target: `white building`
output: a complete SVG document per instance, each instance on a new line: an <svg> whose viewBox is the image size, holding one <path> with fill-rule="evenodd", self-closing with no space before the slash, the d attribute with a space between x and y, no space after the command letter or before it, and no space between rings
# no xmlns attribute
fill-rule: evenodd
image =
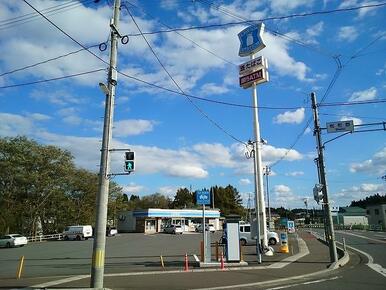
<svg viewBox="0 0 386 290"><path fill-rule="evenodd" d="M181 225L184 231L195 231L195 225L202 223L203 211L194 209L167 209L149 208L149 209L129 211L119 213L117 226L118 232L140 232L149 233L162 232L164 227L168 225ZM222 229L222 225L220 223L220 213L218 209L207 209L205 212L205 223L212 224L216 230Z"/></svg>

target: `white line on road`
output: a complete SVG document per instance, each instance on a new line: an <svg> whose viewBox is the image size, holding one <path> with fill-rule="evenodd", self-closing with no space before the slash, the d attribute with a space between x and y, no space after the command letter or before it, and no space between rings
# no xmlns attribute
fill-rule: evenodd
<svg viewBox="0 0 386 290"><path fill-rule="evenodd" d="M349 235L354 236L365 239L376 242L385 243L386 243L386 241L378 240L380 239L375 239L360 235L352 233L341 231L339 231L339 233Z"/></svg>
<svg viewBox="0 0 386 290"><path fill-rule="evenodd" d="M271 288L265 289L268 290L277 290L282 289L296 287L294 286L306 285L320 283L324 282L329 281L335 280L340 278L342 277L336 276L335 277L323 279L315 280L302 283L293 284L289 285L285 285Z"/></svg>
<svg viewBox="0 0 386 290"><path fill-rule="evenodd" d="M386 269L381 266L381 265L373 263L374 261L373 257L367 253L351 246L346 245L346 247L356 251L362 254L367 257L368 261L368 262L366 265L371 268L371 269L384 276L385 278L386 276Z"/></svg>
<svg viewBox="0 0 386 290"><path fill-rule="evenodd" d="M62 279L48 282L32 286L30 287L35 288L47 288L53 286L67 283L83 279L88 278L91 276L89 275L77 275L79 276L75 276Z"/></svg>

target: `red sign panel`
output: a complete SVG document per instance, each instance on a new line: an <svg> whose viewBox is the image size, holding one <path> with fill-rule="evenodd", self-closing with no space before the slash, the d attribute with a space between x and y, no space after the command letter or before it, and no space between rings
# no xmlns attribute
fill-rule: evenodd
<svg viewBox="0 0 386 290"><path fill-rule="evenodd" d="M247 87L251 85L253 84L251 83L262 81L262 80L265 81L265 75L262 68L259 70L254 72L250 74L243 76L239 78L239 83L241 87Z"/></svg>

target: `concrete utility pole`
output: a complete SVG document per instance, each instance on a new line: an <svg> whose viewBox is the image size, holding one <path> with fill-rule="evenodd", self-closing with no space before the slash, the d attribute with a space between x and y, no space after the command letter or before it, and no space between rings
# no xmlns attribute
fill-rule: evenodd
<svg viewBox="0 0 386 290"><path fill-rule="evenodd" d="M257 169L258 171L256 152L257 146L257 142L253 142L253 159L254 163L255 191L255 205L256 225L256 248L257 260L260 265L262 263L261 250L261 236L260 225L262 221L260 219L260 210L258 194L258 178Z"/></svg>
<svg viewBox="0 0 386 290"><path fill-rule="evenodd" d="M272 220L271 217L270 199L269 198L269 180L268 176L269 176L271 171L270 167L266 166L265 168L266 184L267 203L268 209L268 215L269 229L272 230L271 225Z"/></svg>
<svg viewBox="0 0 386 290"><path fill-rule="evenodd" d="M324 213L326 220L327 231L328 234L326 238L329 246L330 255L330 259L332 263L338 261L333 224L329 201L328 196L327 183L326 179L324 159L323 150L324 148L322 144L321 135L321 129L319 124L318 109L317 111L316 93L311 93L312 108L313 112L314 122L314 135L316 136L318 155L317 161L318 163L318 169L320 177L320 182L322 186L323 198Z"/></svg>
<svg viewBox="0 0 386 290"><path fill-rule="evenodd" d="M96 203L96 221L94 237L90 287L92 288L103 288L104 269L105 259L106 230L108 201L109 183L110 159L110 144L112 136L112 131L113 115L115 91L117 82L117 73L116 69L117 61L118 32L117 32L119 20L120 6L120 0L115 0L113 18L110 24L111 32L110 63L106 96L104 122L99 177L99 188Z"/></svg>

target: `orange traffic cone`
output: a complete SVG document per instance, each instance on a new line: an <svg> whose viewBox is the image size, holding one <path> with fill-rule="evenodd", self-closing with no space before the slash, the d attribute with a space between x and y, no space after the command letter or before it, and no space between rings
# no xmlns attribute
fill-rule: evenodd
<svg viewBox="0 0 386 290"><path fill-rule="evenodd" d="M187 254L185 254L184 267L184 271L189 271L189 267L188 258Z"/></svg>
<svg viewBox="0 0 386 290"><path fill-rule="evenodd" d="M225 270L224 261L223 253L221 253L220 265L220 269L223 270Z"/></svg>

